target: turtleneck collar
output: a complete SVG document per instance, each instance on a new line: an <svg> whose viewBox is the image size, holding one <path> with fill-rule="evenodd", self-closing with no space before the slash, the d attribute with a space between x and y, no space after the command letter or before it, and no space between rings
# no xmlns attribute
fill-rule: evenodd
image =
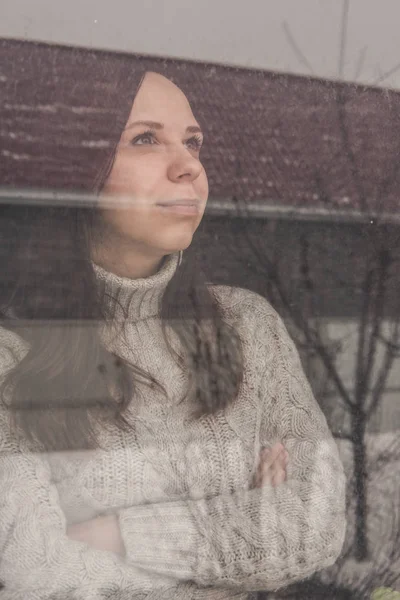
<svg viewBox="0 0 400 600"><path fill-rule="evenodd" d="M178 268L179 260L179 252L166 256L160 268L154 275L144 278L131 279L127 277L122 277L107 271L95 263L92 263L100 289L100 293L104 295L104 300L107 306L114 310L116 320L127 319L131 321L136 321L155 316L159 314L160 301L169 282Z"/></svg>

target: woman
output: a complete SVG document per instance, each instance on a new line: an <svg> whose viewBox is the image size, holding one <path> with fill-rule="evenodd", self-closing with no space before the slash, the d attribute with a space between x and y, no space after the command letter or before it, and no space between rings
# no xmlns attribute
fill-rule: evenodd
<svg viewBox="0 0 400 600"><path fill-rule="evenodd" d="M203 215L208 195L207 178L199 157L204 135L182 90L158 72L133 73L128 57L52 47L3 43L2 52L19 56L4 87L7 95L2 174L3 185L89 190L98 194L94 207L21 207L11 203L2 209L1 290L0 368L3 381L0 450L0 572L4 598L30 600L56 598L197 598L246 598L251 591L279 589L333 563L340 552L344 535L344 476L334 441L302 371L296 350L280 318L264 298L243 289L207 285L188 248Z"/></svg>

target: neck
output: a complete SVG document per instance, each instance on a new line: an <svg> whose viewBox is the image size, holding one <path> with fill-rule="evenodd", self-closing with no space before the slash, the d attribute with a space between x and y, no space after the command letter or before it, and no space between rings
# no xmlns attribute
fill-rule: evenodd
<svg viewBox="0 0 400 600"><path fill-rule="evenodd" d="M104 246L98 247L94 246L92 250L92 261L107 271L120 277L132 279L137 279L149 277L158 272L163 262L165 254L150 252L145 249L128 247L108 248Z"/></svg>
<svg viewBox="0 0 400 600"><path fill-rule="evenodd" d="M92 262L100 289L102 298L117 320L129 318L133 321L155 316L159 313L160 301L169 282L177 270L179 262L179 252L164 256L159 269L151 275L140 277L133 277L116 274L117 269L110 270L93 261Z"/></svg>

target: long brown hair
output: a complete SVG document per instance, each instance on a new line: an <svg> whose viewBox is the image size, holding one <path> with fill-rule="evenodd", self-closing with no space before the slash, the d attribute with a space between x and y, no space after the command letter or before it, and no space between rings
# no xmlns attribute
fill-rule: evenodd
<svg viewBox="0 0 400 600"><path fill-rule="evenodd" d="M92 448L97 446L96 427L111 424L125 430L129 425L125 412L141 385L163 386L134 364L128 364L106 350L100 340L100 327L114 318L100 294L90 255L90 238L98 215L95 205L83 207L54 202L51 207L17 203L13 200L0 206L0 321L2 326L15 332L28 342L28 352L5 377L1 389L3 407L9 410L16 428L29 440L48 450ZM133 67L129 55L24 42L0 40L2 63L12 65L9 75L1 81L3 135L0 185L7 190L51 190L97 193L101 189L111 165L117 144L144 72ZM189 248L182 263L168 284L161 301L160 316L167 342L167 324L177 333L183 352L176 358L188 371L194 392L194 416L214 413L235 401L242 378L243 364L239 335L224 320L223 310L206 281L196 253Z"/></svg>

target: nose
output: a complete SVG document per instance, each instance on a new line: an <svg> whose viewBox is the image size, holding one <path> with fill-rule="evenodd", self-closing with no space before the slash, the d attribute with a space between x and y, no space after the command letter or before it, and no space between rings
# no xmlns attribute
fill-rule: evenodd
<svg viewBox="0 0 400 600"><path fill-rule="evenodd" d="M182 147L182 148L171 153L171 158L168 167L168 176L170 180L178 183L182 181L193 181L198 178L203 168L201 163L198 158L192 155L186 148Z"/></svg>

